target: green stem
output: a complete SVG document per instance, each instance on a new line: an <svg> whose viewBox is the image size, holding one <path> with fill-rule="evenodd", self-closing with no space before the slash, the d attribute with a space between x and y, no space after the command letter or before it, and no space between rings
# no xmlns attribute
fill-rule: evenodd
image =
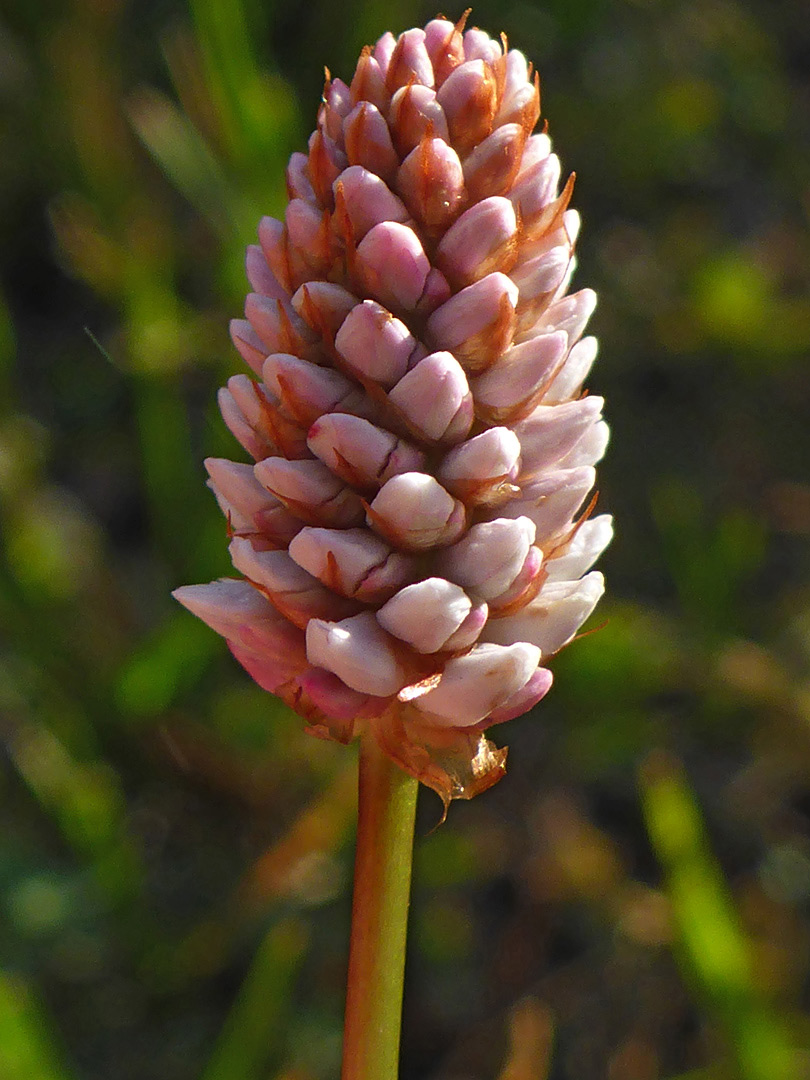
<svg viewBox="0 0 810 1080"><path fill-rule="evenodd" d="M398 768L379 748L373 735L368 731L361 740L359 775L359 805L351 936L341 1080L397 1080L407 922L411 874L413 835L418 782Z"/></svg>

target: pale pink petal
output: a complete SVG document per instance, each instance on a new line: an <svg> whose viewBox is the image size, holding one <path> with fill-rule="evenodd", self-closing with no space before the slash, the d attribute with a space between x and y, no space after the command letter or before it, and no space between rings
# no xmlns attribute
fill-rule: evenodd
<svg viewBox="0 0 810 1080"><path fill-rule="evenodd" d="M529 643L519 641L505 646L480 643L465 655L449 661L437 686L423 695L414 699L413 705L430 723L442 726L462 727L471 726L485 720L492 712L512 699L534 675L540 660L540 650Z"/></svg>
<svg viewBox="0 0 810 1080"><path fill-rule="evenodd" d="M466 515L463 504L453 498L429 473L409 472L394 476L384 484L370 506L367 515L369 523L374 529L395 545L409 551L421 551L453 543L465 531Z"/></svg>
<svg viewBox="0 0 810 1080"><path fill-rule="evenodd" d="M458 631L472 611L473 603L464 591L459 586L441 578L432 577L408 586L397 593L377 612L377 619L386 631L404 641L420 653L433 653L445 647L448 640Z"/></svg>
<svg viewBox="0 0 810 1080"><path fill-rule="evenodd" d="M601 573L592 571L579 581L549 581L533 601L516 614L499 619L490 619L482 635L485 640L505 644L517 640L532 642L541 650L544 657L551 655L568 643L591 613L604 592L604 580Z"/></svg>
<svg viewBox="0 0 810 1080"><path fill-rule="evenodd" d="M535 540L535 526L527 517L501 518L473 525L459 542L439 554L436 563L437 570L449 579L474 592L476 596L487 600L497 597L510 586L520 571Z"/></svg>
<svg viewBox="0 0 810 1080"><path fill-rule="evenodd" d="M408 674L392 645L393 640L382 628L372 612L366 612L338 622L330 622L314 619L309 622L306 632L306 651L310 663L333 672L349 687L360 692L380 697L396 694L408 682Z"/></svg>

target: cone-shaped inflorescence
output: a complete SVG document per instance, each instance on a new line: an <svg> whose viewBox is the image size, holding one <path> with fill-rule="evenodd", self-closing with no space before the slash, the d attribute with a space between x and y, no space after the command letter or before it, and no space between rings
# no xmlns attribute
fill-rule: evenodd
<svg viewBox="0 0 810 1080"><path fill-rule="evenodd" d="M232 323L233 342L258 379L236 374L219 394L223 419L255 464L209 459L210 484L228 521L234 567L244 577L178 589L177 599L226 638L232 653L258 683L296 709L319 735L346 741L368 724L388 755L447 799L472 796L502 776L505 754L484 739L483 729L529 710L552 683L545 661L571 639L603 593L602 575L588 570L611 538L611 521L585 505L608 437L599 399L581 389L597 350L594 338L582 336L596 299L589 289L568 293L579 217L569 206L573 178L559 191L560 165L545 131L533 135L540 113L539 85L523 55L479 31L439 19L363 50L350 85L328 76L309 152L293 154L286 174L290 199L283 222L265 217L247 254L246 318Z"/></svg>

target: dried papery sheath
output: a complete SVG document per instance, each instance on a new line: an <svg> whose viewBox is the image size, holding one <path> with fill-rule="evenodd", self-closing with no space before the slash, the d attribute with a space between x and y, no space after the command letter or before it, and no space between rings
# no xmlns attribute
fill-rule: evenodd
<svg viewBox="0 0 810 1080"><path fill-rule="evenodd" d="M503 775L505 755L484 738L487 727L528 711L551 687L546 661L575 635L603 592L602 576L590 568L611 539L610 517L591 517L588 499L608 436L600 398L586 396L582 385L597 351L595 340L582 335L596 300L591 290L568 293L579 221L546 132L533 133L540 115L539 83L522 54L478 30L438 18L395 39L388 33L363 53L348 84L328 76L307 154L294 153L287 171L289 202L283 221L264 218L246 256L251 292L231 336L254 376L236 375L220 393L222 417L253 463L209 462L210 482L228 523L234 565L244 578L177 589L176 598L226 638L235 657L260 684L299 711L315 734L345 742L368 726L387 755L448 800L479 793Z"/></svg>

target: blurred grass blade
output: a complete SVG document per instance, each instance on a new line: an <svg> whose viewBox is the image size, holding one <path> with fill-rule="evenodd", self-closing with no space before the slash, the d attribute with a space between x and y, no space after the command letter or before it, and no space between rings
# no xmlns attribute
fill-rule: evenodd
<svg viewBox="0 0 810 1080"><path fill-rule="evenodd" d="M669 755L656 753L647 758L641 773L642 803L647 829L654 849L664 870L684 965L732 1044L741 1080L800 1080L799 1061L784 1022L778 1018L756 983L749 946L726 887L724 877L709 848L699 808L680 763Z"/></svg>
<svg viewBox="0 0 810 1080"><path fill-rule="evenodd" d="M223 241L230 242L239 229L239 220L254 221L259 215L253 207L239 207L236 195L229 185L219 163L205 141L187 117L164 95L149 89L143 89L130 98L128 105L130 118L136 133L173 184L211 225Z"/></svg>
<svg viewBox="0 0 810 1080"><path fill-rule="evenodd" d="M118 782L111 769L101 760L85 763L71 756L66 747L42 724L25 724L20 726L9 743L10 756L20 775L43 808L55 818L64 836L78 854L92 865L98 883L113 902L127 901L140 888L142 879L139 856L124 827L124 798Z"/></svg>
<svg viewBox="0 0 810 1080"><path fill-rule="evenodd" d="M219 642L199 620L192 620L182 611L167 619L134 653L122 667L117 679L116 700L119 707L127 716L145 718L160 715L173 704L179 696L195 684L212 659L220 650Z"/></svg>
<svg viewBox="0 0 810 1080"><path fill-rule="evenodd" d="M230 1014L227 1018L211 1058L203 1073L202 1080L264 1080L269 1066L279 1067L282 1063L283 1041L291 1005L292 987L301 965L308 943L308 931L305 923L299 919L289 918L278 923L269 930L262 941Z"/></svg>
<svg viewBox="0 0 810 1080"><path fill-rule="evenodd" d="M509 1030L509 1050L507 1059L497 1080L546 1080L550 1071L553 1030L553 1020L549 1009L536 999L527 997L511 1010Z"/></svg>
<svg viewBox="0 0 810 1080"><path fill-rule="evenodd" d="M60 1061L60 1057L44 1016L30 990L18 976L0 972L0 1077L4 1080L70 1080L71 1075Z"/></svg>
<svg viewBox="0 0 810 1080"><path fill-rule="evenodd" d="M279 152L278 141L279 117L272 108L273 96L256 58L247 14L242 0L191 0L190 6L207 74L210 90L221 114L221 128L228 142L232 159L243 164L259 162L269 152Z"/></svg>

